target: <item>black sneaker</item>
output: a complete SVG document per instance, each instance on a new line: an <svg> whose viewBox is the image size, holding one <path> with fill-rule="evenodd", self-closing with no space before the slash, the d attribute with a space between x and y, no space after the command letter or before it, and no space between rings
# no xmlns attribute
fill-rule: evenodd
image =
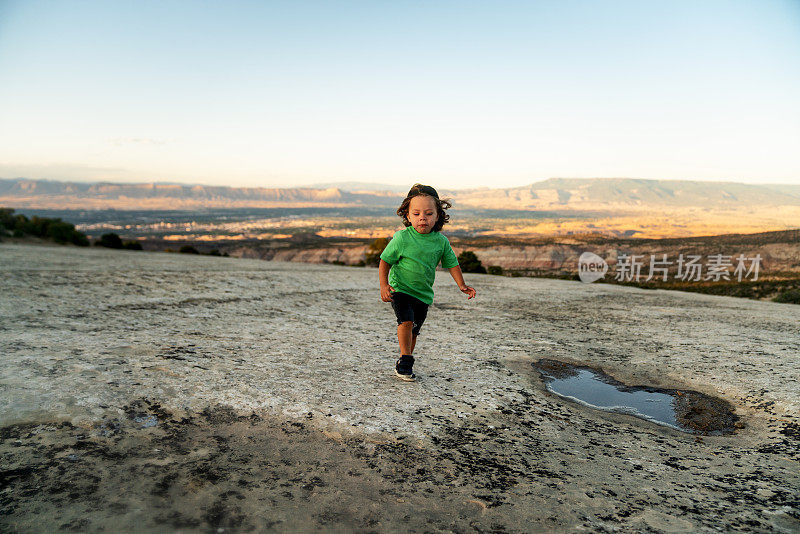
<svg viewBox="0 0 800 534"><path fill-rule="evenodd" d="M397 376L406 381L414 381L416 377L412 370L414 361L414 357L409 355L404 355L399 359L397 360L396 367L396 372Z"/></svg>

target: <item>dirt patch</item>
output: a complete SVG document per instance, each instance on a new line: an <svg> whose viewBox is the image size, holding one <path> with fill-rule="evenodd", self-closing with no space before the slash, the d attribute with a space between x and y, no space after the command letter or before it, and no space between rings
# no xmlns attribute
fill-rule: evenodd
<svg viewBox="0 0 800 534"><path fill-rule="evenodd" d="M0 528L11 532L184 530L202 532L300 531L421 532L521 532L586 528L601 532L626 526L679 523L684 526L765 529L771 526L798 525L796 492L790 491L792 476L783 468L766 470L775 456L750 450L731 451L717 443L675 442L680 449L695 448L693 455L667 455L655 461L622 446L618 451L603 450L595 440L614 434L624 441L625 427L593 423L529 397L495 416L445 423L427 444L405 434L381 435L319 429L312 414L302 420L255 414L239 414L230 407L216 406L195 414L175 415L153 401L142 398L125 407L123 418L108 418L81 426L63 422L21 424L0 428ZM548 438L548 430L532 423L543 420L577 427L588 441L580 445ZM642 450L663 451L664 437L641 434ZM657 499L648 494L654 475L662 479ZM723 467L735 457L751 466L746 470ZM722 459L710 473L707 459L711 450ZM609 478L597 483L600 465ZM694 487L696 493L687 494L684 487ZM680 509L681 520L670 514Z"/></svg>
<svg viewBox="0 0 800 534"><path fill-rule="evenodd" d="M229 407L219 406L191 416L175 416L153 401L139 400L125 407L126 418L105 420L81 427L65 422L22 424L0 429L0 456L4 467L0 474L0 524L10 531L29 532L184 529L195 531L357 531L489 530L499 518L486 515L486 503L467 488L478 473L468 469L464 474L451 463L400 436L386 437L318 431L311 422L255 415L239 415ZM154 425L142 425L142 419L159 421Z"/></svg>

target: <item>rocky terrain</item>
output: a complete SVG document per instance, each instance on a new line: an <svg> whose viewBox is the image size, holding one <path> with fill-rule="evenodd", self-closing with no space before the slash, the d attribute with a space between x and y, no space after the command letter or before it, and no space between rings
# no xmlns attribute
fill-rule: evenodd
<svg viewBox="0 0 800 534"><path fill-rule="evenodd" d="M497 265L506 270L533 271L546 271L574 274L578 272L578 259L583 252L589 251L598 254L611 265L615 265L620 254L632 254L643 255L648 263L651 255L661 258L664 253L670 261L676 262L679 255L698 254L704 257L716 254L735 256L742 253L747 257L761 256L761 275L779 273L800 273L800 230L759 234L652 240L594 238L561 236L527 243L521 240L503 239L482 240L455 237L449 239L455 251L473 250L484 265ZM237 257L256 258L277 261L296 261L308 263L326 263L341 262L350 266L364 260L369 244L344 242L316 246L312 243L302 247L276 247L269 243L234 244L221 247ZM219 245L219 243L207 243L206 248Z"/></svg>
<svg viewBox="0 0 800 534"><path fill-rule="evenodd" d="M467 302L444 271L437 274L436 297L415 349L417 383L400 382L392 373L397 350L394 315L379 298L376 269L100 249L0 243L0 531L25 532L127 530L205 532L287 531L434 532L638 531L649 532L797 532L800 528L799 306L786 304L560 280L465 275L479 296ZM549 394L531 364L542 357L601 369L624 384L695 390L731 402L741 423L735 434L723 436L689 434L627 415L599 411Z"/></svg>

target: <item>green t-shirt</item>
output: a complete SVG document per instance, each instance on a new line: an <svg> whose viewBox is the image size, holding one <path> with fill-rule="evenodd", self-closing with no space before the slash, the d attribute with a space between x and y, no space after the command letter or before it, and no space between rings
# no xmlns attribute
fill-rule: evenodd
<svg viewBox="0 0 800 534"><path fill-rule="evenodd" d="M440 261L444 268L448 269L458 265L458 261L448 239L438 231L425 234L420 234L413 226L409 226L404 229L396 232L380 257L384 261L392 266L388 278L389 284L394 290L408 294L415 297L429 305L433 303L434 292L432 287L435 279L435 270Z"/></svg>

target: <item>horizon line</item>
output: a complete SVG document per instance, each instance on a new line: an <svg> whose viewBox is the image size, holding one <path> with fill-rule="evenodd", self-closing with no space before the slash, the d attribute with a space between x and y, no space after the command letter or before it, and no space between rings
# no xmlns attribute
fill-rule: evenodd
<svg viewBox="0 0 800 534"><path fill-rule="evenodd" d="M292 186L265 185L261 186L232 185L192 182L182 182L147 180L143 181L80 180L72 179L38 178L20 177L8 178L0 176L0 180L9 181L17 181L26 180L34 182L44 182L90 184L125 185L169 185L189 187L219 187L233 189L310 189L315 190L342 189L334 184L348 183L369 185L374 186L401 187L397 184L352 180L343 180L331 183L330 187L316 187L312 184ZM800 186L800 181L793 183L755 183L726 180L655 178L622 177L590 177L554 176L530 182L522 185L506 187L491 187L487 186L459 188L440 187L439 189L451 191L488 190L497 190L522 188L552 180L582 180L591 181L624 180L654 182L684 182L718 184L729 184L759 186ZM389 189L372 191L391 191ZM417 184L420 180L413 180Z"/></svg>

